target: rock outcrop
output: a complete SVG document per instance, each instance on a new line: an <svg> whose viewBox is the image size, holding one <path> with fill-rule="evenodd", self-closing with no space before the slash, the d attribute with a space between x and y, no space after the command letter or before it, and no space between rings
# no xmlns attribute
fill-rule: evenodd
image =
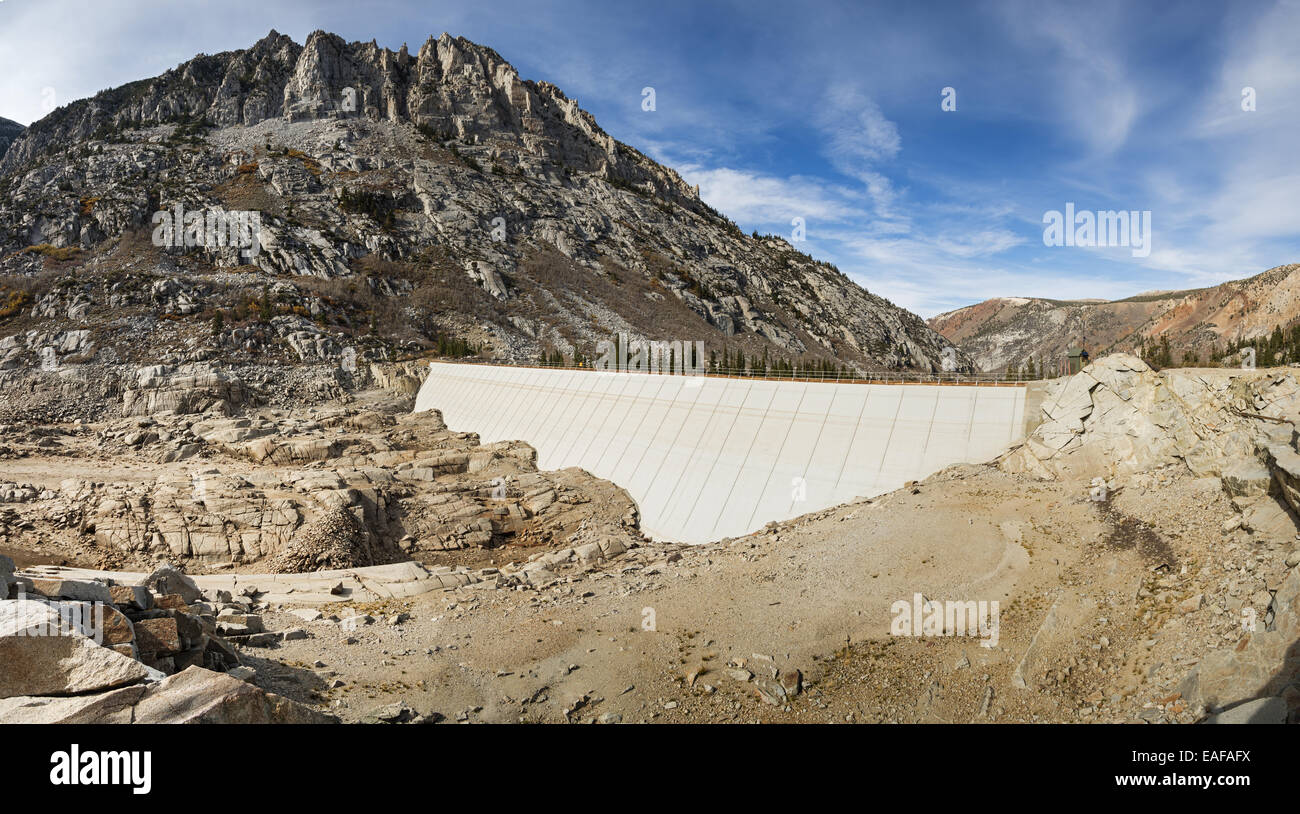
<svg viewBox="0 0 1300 814"><path fill-rule="evenodd" d="M1024 444L998 461L1005 471L1095 484L1092 499L1105 502L1111 489L1159 487L1158 472L1171 466L1197 478L1216 478L1237 513L1223 524L1222 534L1248 533L1253 553L1248 569L1233 570L1215 589L1225 591L1214 610L1219 617L1242 613L1239 629L1226 634L1229 639L1241 634L1233 646L1207 652L1178 687L1178 704L1208 713L1216 720L1256 719L1280 711L1279 721L1300 705L1300 574L1295 553L1285 560L1290 574L1278 584L1263 581L1261 562L1288 556L1300 534L1300 458L1296 446L1296 422L1300 420L1300 387L1292 370L1172 369L1156 373L1134 356L1115 354L1098 360L1076 375L1051 382L1041 407L1041 423ZM1183 615L1200 611L1202 595L1185 598ZM1225 556L1237 546L1224 539Z"/></svg>
<svg viewBox="0 0 1300 814"><path fill-rule="evenodd" d="M190 372L176 371L164 364L141 369L134 387L126 390L124 394L122 414L127 416L138 415L151 415L162 412L231 414L247 400L241 381L218 370L209 369Z"/></svg>
<svg viewBox="0 0 1300 814"><path fill-rule="evenodd" d="M1078 374L1050 382L1041 406L1040 422L1026 442L999 460L1005 471L1030 473L1045 478L1121 478L1178 462L1196 475L1223 477L1230 492L1257 491L1270 480L1264 459L1280 427L1288 427L1300 417L1300 386L1290 370L1176 369L1154 372L1141 360L1127 354L1111 354L1091 364ZM1290 444L1290 430L1282 430Z"/></svg>
<svg viewBox="0 0 1300 814"><path fill-rule="evenodd" d="M414 555L511 545L565 548L580 527L600 525L624 549L639 540L637 506L622 488L577 469L538 473L535 450L519 441L481 445L476 435L449 431L437 413L406 414L409 397L380 395L373 405L287 411L260 409L226 417L233 404L248 406L235 377L212 370L201 379L193 373L175 374L165 370L142 373L141 381L170 383L168 387L140 390L155 402L166 394L177 410L116 420L92 437L75 426L62 433L10 437L14 455L92 447L106 454L150 462L150 478L103 482L68 477L54 489L0 481L0 504L11 507L12 517L0 516L0 540L9 524L94 542L96 549L137 559L142 565L160 559L213 567L267 561L267 567L280 572L315 571L398 562ZM388 379L400 392L405 374L393 367Z"/></svg>

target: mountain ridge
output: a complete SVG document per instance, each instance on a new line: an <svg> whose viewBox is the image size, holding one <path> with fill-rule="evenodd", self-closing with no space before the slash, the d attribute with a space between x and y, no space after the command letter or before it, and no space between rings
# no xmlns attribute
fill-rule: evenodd
<svg viewBox="0 0 1300 814"><path fill-rule="evenodd" d="M204 248L151 252L143 239L151 216L183 201L187 209L251 210L260 213L264 249L252 263L274 278L276 302L310 316L304 323L276 329L271 344L287 342L285 331L315 333L314 346L330 349L359 338L310 324L327 308L311 280L361 280L386 303L362 302L351 310L403 311L415 328L392 338L384 325L359 341L364 355L431 348L442 333L515 361L551 352L574 358L589 356L598 342L622 330L646 339L702 340L724 356L858 367L940 370L949 343L916 316L861 288L832 266L803 255L781 238L749 236L706 203L677 173L608 135L589 114L551 83L525 80L494 50L448 34L428 39L415 55L316 31L301 45L273 30L249 49L197 56L171 70L64 105L27 129L0 161L0 186L10 199L0 206L0 274L30 278L48 270L135 268L193 301L182 317L226 311L221 327L252 327L208 277L243 267L235 251ZM92 308L113 297L86 279ZM958 368L970 370L970 360L958 352ZM355 329L356 312L342 316Z"/></svg>

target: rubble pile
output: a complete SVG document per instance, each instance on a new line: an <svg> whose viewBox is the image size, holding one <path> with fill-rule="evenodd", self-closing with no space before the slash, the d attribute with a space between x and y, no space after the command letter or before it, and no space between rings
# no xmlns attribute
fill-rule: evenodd
<svg viewBox="0 0 1300 814"><path fill-rule="evenodd" d="M374 555L370 549L365 528L352 514L340 507L322 515L304 526L283 549L268 561L269 570L281 573L298 573L321 570L331 570L376 564Z"/></svg>
<svg viewBox="0 0 1300 814"><path fill-rule="evenodd" d="M140 585L44 578L15 571L13 561L0 555L0 648L0 722L50 723L55 722L262 722L321 723L334 719L245 683L255 672L243 664L234 643L254 644L255 637L264 636L259 617L247 613L249 606L222 595L209 602L191 579L169 566L158 569Z"/></svg>
<svg viewBox="0 0 1300 814"><path fill-rule="evenodd" d="M1300 710L1300 654L1296 646L1300 639L1300 569L1294 569L1273 595L1264 619L1258 621L1256 630L1246 633L1235 645L1208 652L1185 677L1177 689L1181 697L1191 708L1229 710L1258 701L1281 700L1271 706L1255 704L1261 717L1254 722L1265 722L1263 714L1271 710L1274 723L1284 720L1289 710Z"/></svg>

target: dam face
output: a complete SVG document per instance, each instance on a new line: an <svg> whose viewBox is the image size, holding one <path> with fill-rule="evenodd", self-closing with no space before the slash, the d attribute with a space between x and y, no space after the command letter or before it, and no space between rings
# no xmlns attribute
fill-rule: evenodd
<svg viewBox="0 0 1300 814"><path fill-rule="evenodd" d="M580 467L626 489L639 505L643 531L654 538L695 544L747 534L767 524L867 496L882 494L955 463L988 461L1024 439L1025 388L1014 386L894 385L784 381L440 363L433 363L416 400L416 411L439 409L450 430L478 433L483 443L521 439L536 448L540 470Z"/></svg>

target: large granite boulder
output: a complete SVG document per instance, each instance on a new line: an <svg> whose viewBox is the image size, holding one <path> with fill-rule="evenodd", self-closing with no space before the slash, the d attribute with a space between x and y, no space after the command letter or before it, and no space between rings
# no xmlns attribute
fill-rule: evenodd
<svg viewBox="0 0 1300 814"><path fill-rule="evenodd" d="M1041 422L1024 443L1001 458L999 464L1005 471L1031 474L1044 478L1122 478L1166 465L1182 463L1196 477L1221 477L1230 495L1261 497L1269 492L1274 474L1289 467L1300 473L1300 462L1287 444L1276 441L1278 431L1290 435L1289 423L1300 416L1300 396L1291 372L1177 369L1154 372L1141 360L1128 354L1111 354L1092 363L1077 374L1050 383L1041 408ZM1261 438L1276 448L1270 453L1260 453Z"/></svg>
<svg viewBox="0 0 1300 814"><path fill-rule="evenodd" d="M162 724L184 723L233 724L304 724L337 723L337 719L228 675L194 666L154 684L131 686L97 694L72 697L13 697L0 699L0 723L70 723L93 724L126 723Z"/></svg>
<svg viewBox="0 0 1300 814"><path fill-rule="evenodd" d="M86 635L87 626L73 624L52 605L33 600L0 601L0 698L19 696L59 696L91 693L138 683L158 675L143 664L108 647L103 647Z"/></svg>

